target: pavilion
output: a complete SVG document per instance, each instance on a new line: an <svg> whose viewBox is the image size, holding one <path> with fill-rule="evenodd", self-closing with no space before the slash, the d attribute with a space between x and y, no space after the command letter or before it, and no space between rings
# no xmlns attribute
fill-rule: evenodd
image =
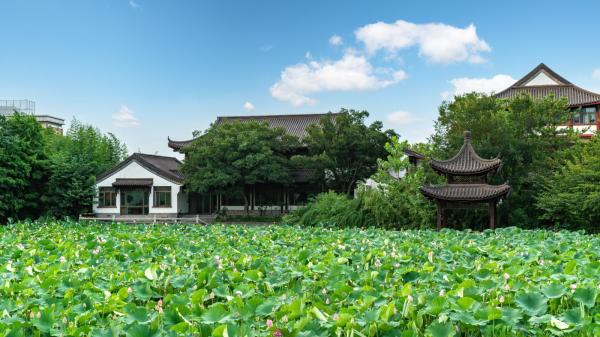
<svg viewBox="0 0 600 337"><path fill-rule="evenodd" d="M447 225L447 209L456 208L470 208L487 204L489 212L489 227L494 230L497 223L496 208L499 201L507 196L512 189L508 184L494 185L488 184L488 178L500 170L502 163L499 158L489 159L483 159L477 154L471 144L471 131L465 131L463 145L459 151L453 158L446 160L431 159L430 165L437 173L446 177L447 185L431 186L421 186L420 190L424 196L435 201L437 206L437 228L439 229Z"/></svg>

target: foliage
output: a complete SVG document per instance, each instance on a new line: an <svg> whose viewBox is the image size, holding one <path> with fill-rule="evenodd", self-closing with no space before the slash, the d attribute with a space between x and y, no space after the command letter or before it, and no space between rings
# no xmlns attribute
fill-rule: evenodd
<svg viewBox="0 0 600 337"><path fill-rule="evenodd" d="M0 115L0 223L4 223L10 218L25 218L29 217L36 218L41 214L40 199L46 190L46 182L50 174L49 162L45 149L45 142L42 129L34 117L19 114L19 112L8 118Z"/></svg>
<svg viewBox="0 0 600 337"><path fill-rule="evenodd" d="M66 136L56 133L50 129L43 129L34 117L18 114L8 117L0 117L0 223L5 223L9 218L18 219L35 219L42 215L58 217L76 216L83 212L90 211L95 192L94 188L95 176L122 160L127 152L125 146L111 134L105 135L93 127L84 125L74 120Z"/></svg>
<svg viewBox="0 0 600 337"><path fill-rule="evenodd" d="M600 299L598 285L600 277L600 237L574 232L528 231L512 228L481 232L459 231L398 231L261 226L126 225L119 224L83 225L73 223L14 224L0 229L1 301L0 334L10 336L367 336L597 336L600 331Z"/></svg>
<svg viewBox="0 0 600 337"><path fill-rule="evenodd" d="M76 217L83 213L90 212L96 192L95 187L95 177L113 167L127 157L127 148L112 133L104 134L98 129L73 119L70 127L65 136L47 130L46 136L48 140L48 152L51 162L52 174L47 184L47 193L43 199L47 206L46 213L57 218Z"/></svg>
<svg viewBox="0 0 600 337"><path fill-rule="evenodd" d="M429 227L435 222L435 209L431 202L425 199L419 191L419 187L425 183L425 171L421 164L415 167L410 163L403 150L409 147L407 140L401 142L395 135L384 147L388 153L386 159L379 159L379 169L371 179L377 184L373 187L361 186L359 196L362 200L364 209L373 216L378 226L388 228L424 228ZM401 172L405 172L404 176L400 177Z"/></svg>
<svg viewBox="0 0 600 337"><path fill-rule="evenodd" d="M540 217L554 226L562 228L587 228L593 231L600 231L600 138L595 137L588 143L582 143L571 149L573 157L554 172L543 179L543 190L537 197L537 205L543 212Z"/></svg>
<svg viewBox="0 0 600 337"><path fill-rule="evenodd" d="M472 93L456 97L452 102L444 102L439 109L440 114L436 123L435 132L431 140L434 150L434 157L443 159L452 157L459 149L463 142L463 131L470 130L472 134L471 141L477 152L484 158L491 158L500 155L503 165L501 172L493 179L492 183L510 182L512 189L511 195L499 208L498 212L500 223L517 224L527 227L534 227L538 225L539 211L535 206L535 195L540 192L540 182L549 171L560 166L566 155L564 150L571 146L576 140L577 136L567 129L558 129L557 126L565 122L572 115L568 110L565 100L558 100L551 96L534 100L528 94L511 99L500 99L493 96ZM470 212L473 218L461 217L460 223L470 227L486 221L480 217L476 217L476 213Z"/></svg>
<svg viewBox="0 0 600 337"><path fill-rule="evenodd" d="M243 196L246 208L248 208L248 194L245 190L246 186L262 183L277 183L286 184L291 182L290 171L291 164L287 156L291 149L298 146L297 139L287 135L283 129L272 129L266 123L252 122L232 122L213 125L202 135L197 138L190 147L186 148L186 160L182 169L186 177L186 183L192 191L200 192L215 191L233 193L238 193Z"/></svg>
<svg viewBox="0 0 600 337"><path fill-rule="evenodd" d="M309 153L305 156L299 156L294 159L313 172L316 180L323 183L328 187L340 193L351 195L357 182L372 175L377 169L377 159L385 155L384 145L394 133L390 130L382 131L383 125L380 121L376 121L369 125L364 124L369 115L368 111L361 111L342 109L337 115L330 114L322 118L319 124L310 125L307 129L308 136L303 141L307 145Z"/></svg>
<svg viewBox="0 0 600 337"><path fill-rule="evenodd" d="M346 194L340 194L330 191L331 192L322 193L318 195L305 206L300 208L285 216L283 220L284 223L305 226L311 226L320 225L342 227L368 227L376 225L375 220L372 215L364 209L361 198L351 199Z"/></svg>

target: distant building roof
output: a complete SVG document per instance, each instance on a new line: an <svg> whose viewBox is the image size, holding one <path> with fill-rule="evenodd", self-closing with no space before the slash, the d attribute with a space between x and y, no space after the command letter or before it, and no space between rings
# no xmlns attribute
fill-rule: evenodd
<svg viewBox="0 0 600 337"><path fill-rule="evenodd" d="M432 159L430 165L436 171L443 174L457 175L461 176L485 174L498 169L501 165L501 161L499 158L489 159L484 159L479 156L472 147L470 139L471 135L469 131L465 131L464 138L464 142L458 153L450 159L446 160L440 160Z"/></svg>
<svg viewBox="0 0 600 337"><path fill-rule="evenodd" d="M144 187L153 185L153 179L151 178L117 178L112 184L113 187L137 187L144 186Z"/></svg>
<svg viewBox="0 0 600 337"><path fill-rule="evenodd" d="M97 182L101 181L125 167L130 163L134 161L141 165L141 166L163 178L172 182L179 184L183 183L184 178L182 173L179 171L182 164L177 158L139 153L135 153L108 171L97 177Z"/></svg>
<svg viewBox="0 0 600 337"><path fill-rule="evenodd" d="M573 84L555 72L543 63L542 63L508 88L494 95L500 98L511 98L524 93L530 94L532 98L537 99L542 98L551 94L558 98L566 97L569 105L573 107L600 103L600 94L583 89Z"/></svg>
<svg viewBox="0 0 600 337"><path fill-rule="evenodd" d="M225 116L217 117L215 125L226 123L235 122L249 123L250 122L265 122L272 128L283 128L286 132L288 134L302 139L307 136L307 129L309 125L315 124L319 123L321 118L330 115L337 115L337 113L325 114L321 113L319 114L300 114L278 115L235 116ZM181 141L172 140L168 137L168 146L174 150L178 151L192 143L193 139Z"/></svg>

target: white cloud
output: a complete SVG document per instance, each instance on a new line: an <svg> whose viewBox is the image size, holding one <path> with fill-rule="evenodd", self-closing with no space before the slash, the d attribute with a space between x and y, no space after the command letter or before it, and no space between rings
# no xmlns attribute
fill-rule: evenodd
<svg viewBox="0 0 600 337"><path fill-rule="evenodd" d="M129 0L128 2L129 6L136 9L140 8L140 6L137 2L133 0Z"/></svg>
<svg viewBox="0 0 600 337"><path fill-rule="evenodd" d="M398 125L407 124L411 123L415 121L415 119L411 113L404 111L396 111L389 114L388 113L387 119L391 124Z"/></svg>
<svg viewBox="0 0 600 337"><path fill-rule="evenodd" d="M343 44L343 40L341 36L337 35L334 35L329 38L329 43L334 46L338 46Z"/></svg>
<svg viewBox="0 0 600 337"><path fill-rule="evenodd" d="M341 59L334 61L312 61L289 66L283 70L279 81L270 88L271 95L276 99L290 103L295 106L315 103L314 99L308 97L309 94L327 91L359 91L380 89L400 81L407 77L403 70L381 69L376 70L365 57L357 55L351 51L347 51ZM379 76L374 73L384 73Z"/></svg>
<svg viewBox="0 0 600 337"><path fill-rule="evenodd" d="M600 68L598 68L594 70L592 74L592 78L595 79L600 79Z"/></svg>
<svg viewBox="0 0 600 337"><path fill-rule="evenodd" d="M268 52L272 50L273 49L273 45L264 45L259 48L259 50L262 52Z"/></svg>
<svg viewBox="0 0 600 337"><path fill-rule="evenodd" d="M249 111L253 111L255 108L255 107L251 102L247 101L246 101L243 106L245 110Z"/></svg>
<svg viewBox="0 0 600 337"><path fill-rule="evenodd" d="M380 50L384 50L391 54L395 54L399 50L415 46L419 46L419 55L433 63L447 63L463 61L474 63L480 63L485 61L479 53L484 52L489 52L491 49L487 43L478 37L476 27L472 24L464 28L460 28L441 23L416 24L401 20L391 23L378 22L361 27L355 31L355 37L365 45L367 52L372 54Z"/></svg>
<svg viewBox="0 0 600 337"><path fill-rule="evenodd" d="M113 125L117 127L131 127L140 125L138 118L134 116L134 111L125 105L122 105L118 113L112 115Z"/></svg>
<svg viewBox="0 0 600 337"><path fill-rule="evenodd" d="M509 75L499 74L489 78L469 78L465 77L461 78L456 78L449 81L454 87L453 91L446 91L442 93L442 99L448 99L455 95L459 95L471 92L478 92L490 94L495 92L496 93L507 88L517 81Z"/></svg>

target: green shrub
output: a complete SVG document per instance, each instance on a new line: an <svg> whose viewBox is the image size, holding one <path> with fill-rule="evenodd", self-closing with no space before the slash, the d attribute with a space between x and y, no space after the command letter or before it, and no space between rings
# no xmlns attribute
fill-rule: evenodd
<svg viewBox="0 0 600 337"><path fill-rule="evenodd" d="M323 225L327 226L348 227L366 227L375 226L376 223L372 215L364 209L361 199L351 199L344 195L330 191L330 192L320 194L316 197L307 205L295 211L284 217L283 222L287 224L307 226Z"/></svg>

